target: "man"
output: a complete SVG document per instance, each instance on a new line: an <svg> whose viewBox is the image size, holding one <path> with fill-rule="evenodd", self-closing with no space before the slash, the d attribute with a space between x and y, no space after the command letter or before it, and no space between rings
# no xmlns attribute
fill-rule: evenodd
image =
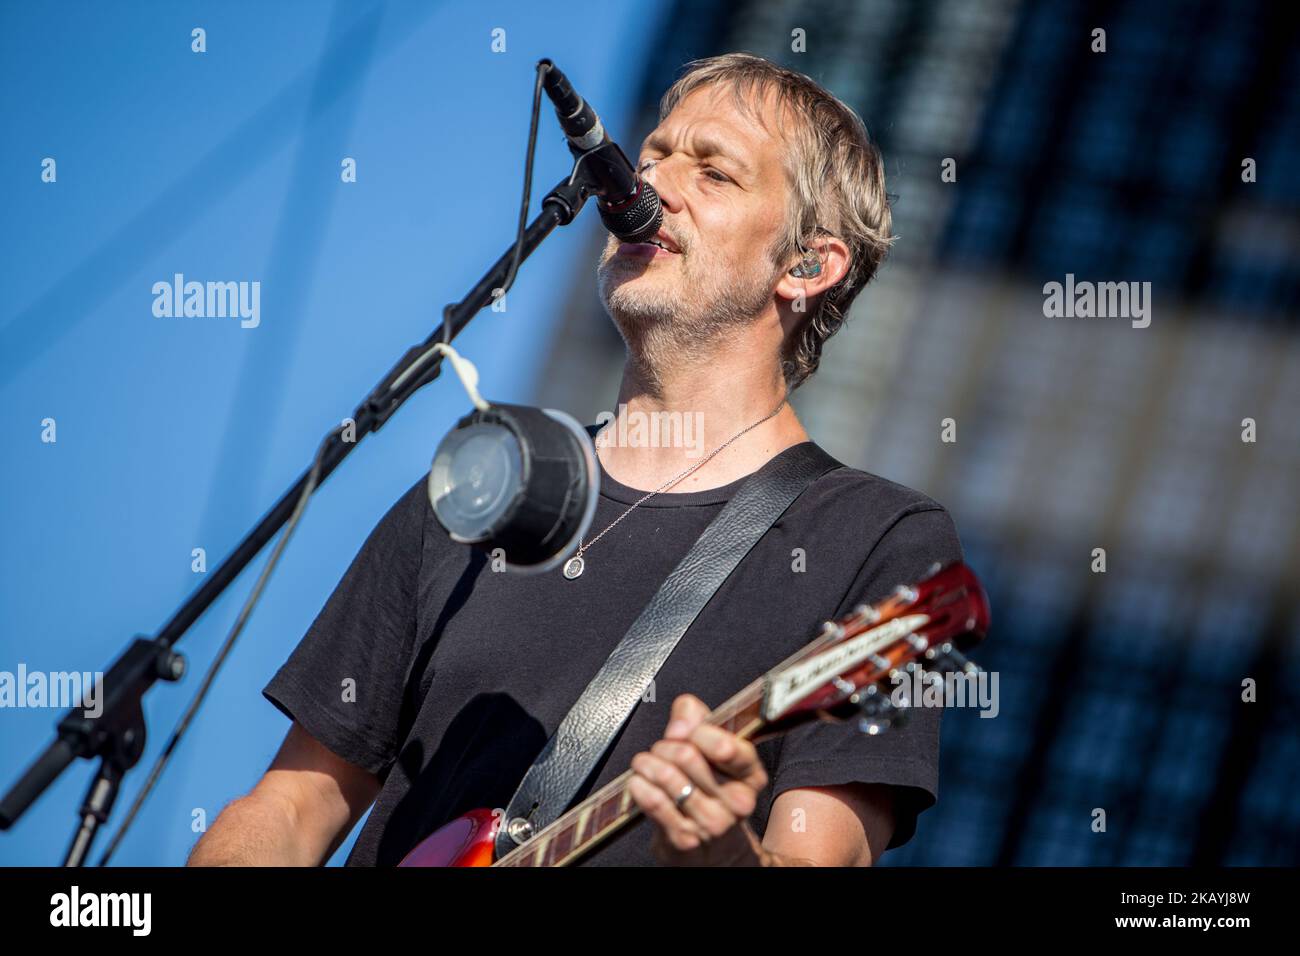
<svg viewBox="0 0 1300 956"><path fill-rule="evenodd" d="M619 397L620 417L678 414L702 422L702 441L690 448L616 441L618 421L597 441L602 491L578 575L493 573L485 556L449 542L433 515L422 476L376 527L302 642L263 693L295 721L272 766L250 794L227 807L193 851L190 864L323 863L374 801L348 864L393 865L430 832L471 809L504 807L546 740L674 566L745 478L808 438L785 396L816 370L822 347L888 250L890 221L881 160L857 116L811 80L754 56L736 54L693 62L661 102L660 123L643 144L639 168L663 198L664 220L657 244L606 243L597 272L602 300L626 341L627 357ZM578 865L870 865L888 848L905 842L936 793L939 711L919 709L908 726L872 738L845 724L818 722L756 745L701 722L709 711L810 640L820 624L962 555L952 520L938 504L913 490L843 467L811 485L725 582L668 659L582 794L632 768L631 795L648 820L597 846Z"/></svg>

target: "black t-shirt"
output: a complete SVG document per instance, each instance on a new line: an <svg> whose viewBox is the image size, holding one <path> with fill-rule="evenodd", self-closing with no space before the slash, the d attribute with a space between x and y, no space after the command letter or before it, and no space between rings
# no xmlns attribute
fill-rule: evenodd
<svg viewBox="0 0 1300 956"><path fill-rule="evenodd" d="M530 764L656 590L742 481L700 492L659 494L635 509L585 554L586 570L572 581L556 570L538 575L493 570L488 555L450 541L435 517L422 475L377 524L302 641L262 693L335 754L381 777L382 789L346 864L393 866L425 836L473 808L505 808ZM809 486L726 580L655 676L652 700L642 699L580 797L627 770L633 756L662 737L675 696L690 692L714 708L813 639L823 622L925 576L933 563L960 560L961 549L952 520L940 505L918 492L859 470L840 468ZM894 785L897 822L891 848L911 839L917 814L936 801L941 709L917 707L907 725L874 737L859 732L853 722L815 721L757 746L770 779L749 822L763 835L775 795L790 788L864 782ZM594 848L577 865L652 865L652 826L642 820ZM604 529L645 493L615 482L603 469L593 529Z"/></svg>

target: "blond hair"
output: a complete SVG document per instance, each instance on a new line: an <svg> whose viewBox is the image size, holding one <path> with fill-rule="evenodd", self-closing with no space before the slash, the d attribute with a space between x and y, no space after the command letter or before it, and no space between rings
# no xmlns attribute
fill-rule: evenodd
<svg viewBox="0 0 1300 956"><path fill-rule="evenodd" d="M852 301L877 271L892 242L890 204L885 190L883 160L877 147L870 141L863 120L849 107L809 77L750 53L732 53L693 61L660 100L659 115L661 123L678 103L695 90L720 83L729 84L738 108L760 119L759 105L770 90L776 93L778 125L792 143L785 167L790 189L783 234L769 252L776 264L801 259L801 251L817 234L831 234L842 240L850 251L850 266L842 279L819 296L820 302L809 303L809 316L793 334L782 357L782 370L791 391L818 369L824 342L842 326ZM788 112L795 122L788 124L781 119Z"/></svg>

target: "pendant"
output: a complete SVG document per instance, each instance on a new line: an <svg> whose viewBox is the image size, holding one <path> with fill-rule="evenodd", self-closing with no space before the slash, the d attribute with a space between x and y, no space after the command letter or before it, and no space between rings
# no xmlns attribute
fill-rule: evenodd
<svg viewBox="0 0 1300 956"><path fill-rule="evenodd" d="M564 565L563 573L566 579L572 580L577 578L583 573L585 565L583 558L577 554Z"/></svg>

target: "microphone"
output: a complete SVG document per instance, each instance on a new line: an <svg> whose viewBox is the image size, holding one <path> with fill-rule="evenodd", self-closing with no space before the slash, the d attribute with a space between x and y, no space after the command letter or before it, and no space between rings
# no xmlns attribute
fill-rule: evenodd
<svg viewBox="0 0 1300 956"><path fill-rule="evenodd" d="M607 229L620 240L626 242L644 242L654 237L662 225L662 209L659 195L649 183L644 181L618 145L612 141L595 111L573 88L563 73L547 58L539 62L548 66L542 84L553 103L570 150L576 158L581 157L594 183L600 215Z"/></svg>

